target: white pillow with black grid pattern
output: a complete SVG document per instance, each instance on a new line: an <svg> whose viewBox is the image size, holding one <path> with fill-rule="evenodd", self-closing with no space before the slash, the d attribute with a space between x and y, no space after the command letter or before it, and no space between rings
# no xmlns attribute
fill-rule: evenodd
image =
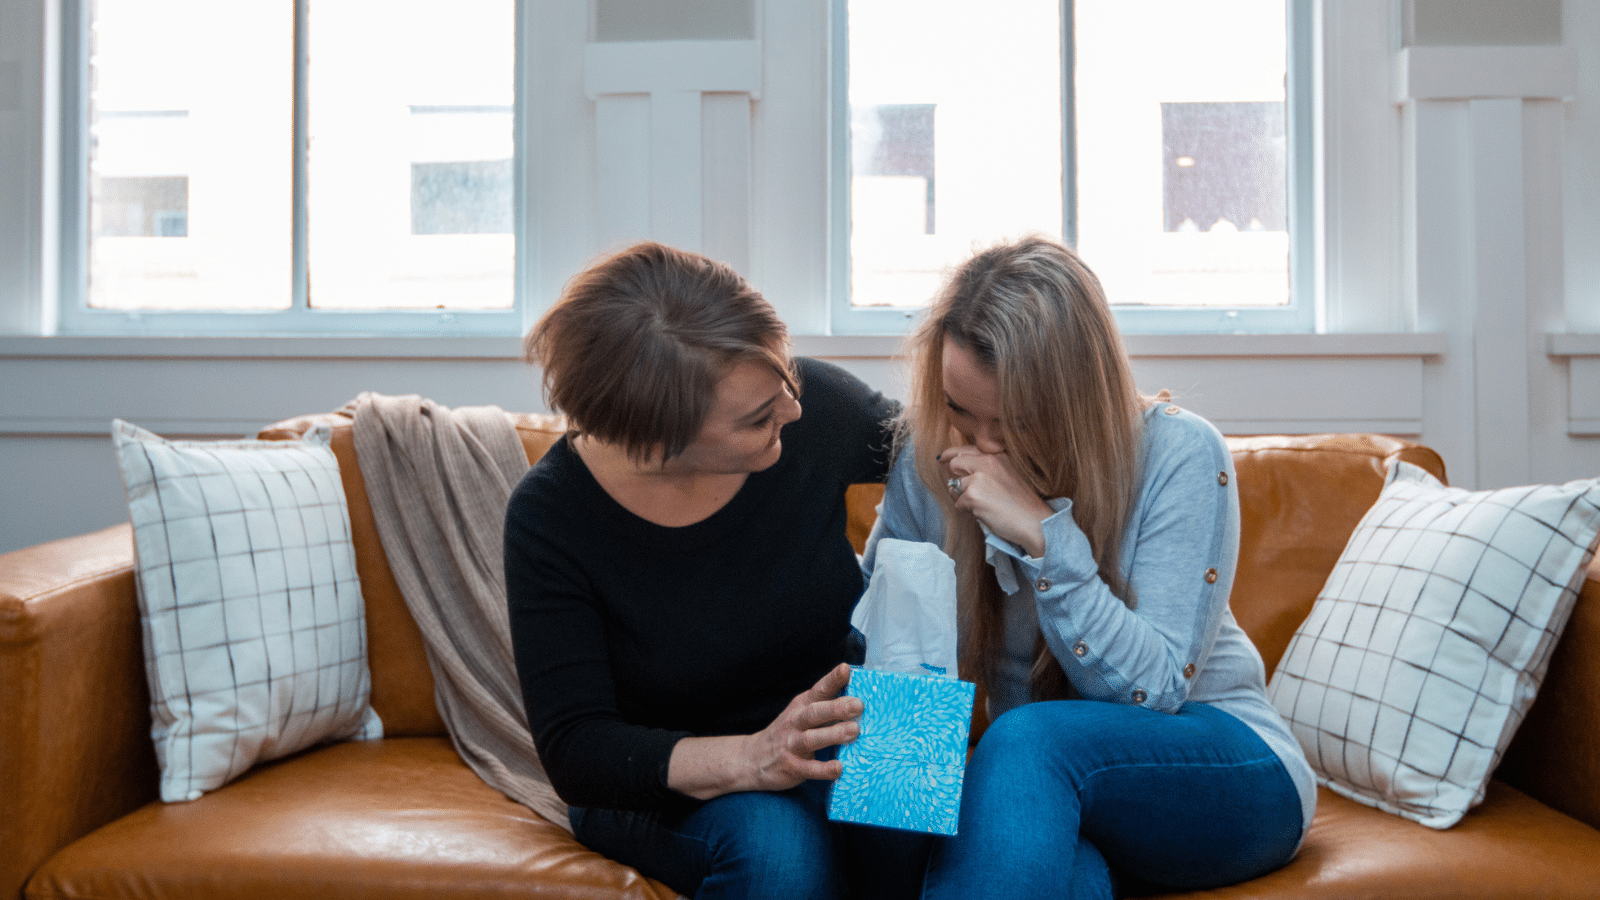
<svg viewBox="0 0 1600 900"><path fill-rule="evenodd" d="M1307 619L1299 626L1269 686L1269 696L1289 724L1324 786L1346 797L1439 829L1450 827L1483 798L1487 782L1534 698L1584 579L1600 526L1600 479L1476 492L1446 487L1422 469L1396 461L1378 501L1362 518Z"/></svg>
<svg viewBox="0 0 1600 900"><path fill-rule="evenodd" d="M137 584L152 705L152 735L161 772L160 795L165 802L193 800L239 776L257 762L275 759L326 740L381 738L382 725L370 706L363 601L358 584L346 502L326 425L312 430L301 441L170 441L118 419L112 429L134 529Z"/></svg>

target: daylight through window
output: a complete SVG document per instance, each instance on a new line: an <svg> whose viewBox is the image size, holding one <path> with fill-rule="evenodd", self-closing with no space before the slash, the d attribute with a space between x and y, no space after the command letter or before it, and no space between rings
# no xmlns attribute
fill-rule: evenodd
<svg viewBox="0 0 1600 900"><path fill-rule="evenodd" d="M198 0L93 0L88 12L86 236L87 306L107 310L487 310L513 307L516 244L513 207L515 0L459 0L444 7L418 0L354 0L265 3Z"/></svg>
<svg viewBox="0 0 1600 900"><path fill-rule="evenodd" d="M979 247L1031 232L1072 242L1100 276L1115 306L1282 307L1290 304L1286 12L1284 0L1237 0L1223 17L1211 5L1173 0L1015 0L982 6L982 16L962 0L848 0L850 302L854 308L925 305L946 270ZM1064 67L1063 33L1073 40Z"/></svg>

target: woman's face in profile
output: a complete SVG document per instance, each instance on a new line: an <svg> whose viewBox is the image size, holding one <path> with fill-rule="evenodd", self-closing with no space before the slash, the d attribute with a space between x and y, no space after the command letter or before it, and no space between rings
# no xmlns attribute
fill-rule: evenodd
<svg viewBox="0 0 1600 900"><path fill-rule="evenodd" d="M801 406L782 379L766 365L750 361L740 361L731 367L718 383L715 399L698 436L670 463L675 468L681 466L698 473L721 474L740 474L764 470L777 462L781 454L780 428L801 416Z"/></svg>
<svg viewBox="0 0 1600 900"><path fill-rule="evenodd" d="M942 348L942 377L950 422L963 439L983 453L999 453L1006 450L1001 414L1002 410L998 379L992 371L986 368L972 351L958 341L947 337Z"/></svg>

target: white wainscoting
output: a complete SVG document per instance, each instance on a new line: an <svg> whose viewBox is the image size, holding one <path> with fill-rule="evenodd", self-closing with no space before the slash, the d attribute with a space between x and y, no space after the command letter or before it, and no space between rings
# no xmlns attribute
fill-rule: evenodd
<svg viewBox="0 0 1600 900"><path fill-rule="evenodd" d="M1546 337L1546 348L1549 355L1568 366L1566 417L1567 434L1575 436L1600 437L1600 334L1551 334Z"/></svg>
<svg viewBox="0 0 1600 900"><path fill-rule="evenodd" d="M1544 468L1541 448L1568 439L1545 414L1551 397L1568 389L1557 362L1544 353L1545 332L1563 327L1561 176L1563 105L1578 91L1576 51L1565 47L1418 47L1399 50L1393 60L1392 84L1402 117L1402 291L1413 310L1417 329L1444 333L1449 347L1425 376L1425 435L1452 465L1452 480L1469 485L1525 484Z"/></svg>
<svg viewBox="0 0 1600 900"><path fill-rule="evenodd" d="M601 248L647 238L713 256L748 274L750 264L751 102L761 94L762 46L759 41L590 42L584 49L585 90L595 104L596 178L596 238Z"/></svg>

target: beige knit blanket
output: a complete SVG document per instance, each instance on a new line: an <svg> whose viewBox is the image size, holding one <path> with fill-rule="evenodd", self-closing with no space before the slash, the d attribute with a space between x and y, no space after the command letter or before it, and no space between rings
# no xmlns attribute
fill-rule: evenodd
<svg viewBox="0 0 1600 900"><path fill-rule="evenodd" d="M437 706L457 752L485 782L570 833L566 805L556 796L539 761L527 725L511 644L503 567L503 522L511 491L529 467L522 445L506 414L497 407L467 407L451 410L416 395L392 396L364 393L354 401L354 443L382 544L405 601L421 631L434 680Z"/></svg>

